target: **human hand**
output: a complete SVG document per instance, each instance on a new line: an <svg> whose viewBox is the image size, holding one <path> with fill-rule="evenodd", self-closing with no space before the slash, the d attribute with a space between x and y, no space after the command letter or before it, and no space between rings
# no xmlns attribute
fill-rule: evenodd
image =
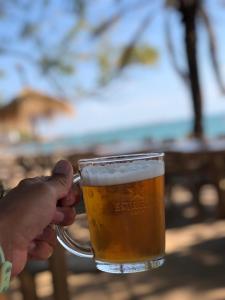
<svg viewBox="0 0 225 300"><path fill-rule="evenodd" d="M52 172L52 176L46 177L37 177L23 180L4 197L0 201L0 244L3 248L7 260L11 261L13 267L12 274L15 275L21 272L29 258L38 259L46 259L52 254L56 239L55 231L52 224L69 225L74 222L75 214L73 207L77 199L72 190L72 184L73 172L71 164L64 160L58 162Z"/></svg>

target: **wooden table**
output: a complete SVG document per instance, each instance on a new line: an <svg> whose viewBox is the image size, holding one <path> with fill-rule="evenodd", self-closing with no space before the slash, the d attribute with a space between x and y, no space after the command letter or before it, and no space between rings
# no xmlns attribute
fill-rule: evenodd
<svg viewBox="0 0 225 300"><path fill-rule="evenodd" d="M165 158L166 166L166 181L168 185L181 181L185 182L190 185L193 194L197 204L200 206L199 199L199 192L201 187L205 184L211 184L216 188L218 196L218 216L225 218L225 140L219 139L214 139L212 140L187 140L171 143L165 146L163 150L166 154Z"/></svg>

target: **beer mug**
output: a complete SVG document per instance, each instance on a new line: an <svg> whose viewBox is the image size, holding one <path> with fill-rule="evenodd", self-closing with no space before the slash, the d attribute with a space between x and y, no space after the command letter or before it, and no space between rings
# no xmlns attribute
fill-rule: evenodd
<svg viewBox="0 0 225 300"><path fill-rule="evenodd" d="M164 264L165 244L165 227L164 204L164 153L146 153L140 154L104 157L89 159L82 159L78 161L79 173L74 175L74 185L79 184L82 190L87 216L90 234L91 247L85 247L73 240L66 229L57 225L57 237L59 242L71 253L83 257L95 259L97 269L111 273L130 273L144 271L159 267Z"/></svg>

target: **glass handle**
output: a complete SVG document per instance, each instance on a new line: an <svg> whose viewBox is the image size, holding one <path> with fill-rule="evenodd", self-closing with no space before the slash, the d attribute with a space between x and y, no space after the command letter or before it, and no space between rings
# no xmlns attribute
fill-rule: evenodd
<svg viewBox="0 0 225 300"><path fill-rule="evenodd" d="M91 248L92 247L87 247L83 246L72 239L72 238L64 227L57 225L56 227L57 239L64 248L71 253L77 256L78 256L86 258L93 258L94 256L94 254ZM81 179L79 174L77 173L76 173L73 178L73 183L74 185L78 185Z"/></svg>

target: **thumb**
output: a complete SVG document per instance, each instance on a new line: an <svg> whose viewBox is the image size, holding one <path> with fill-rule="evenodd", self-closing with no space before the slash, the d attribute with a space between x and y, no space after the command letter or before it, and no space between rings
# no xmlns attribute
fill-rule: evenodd
<svg viewBox="0 0 225 300"><path fill-rule="evenodd" d="M48 181L53 187L56 192L56 195L58 199L65 197L68 193L72 185L73 170L72 166L68 161L64 160L60 160L60 161L56 163L55 167L53 168L52 175L49 179Z"/></svg>

